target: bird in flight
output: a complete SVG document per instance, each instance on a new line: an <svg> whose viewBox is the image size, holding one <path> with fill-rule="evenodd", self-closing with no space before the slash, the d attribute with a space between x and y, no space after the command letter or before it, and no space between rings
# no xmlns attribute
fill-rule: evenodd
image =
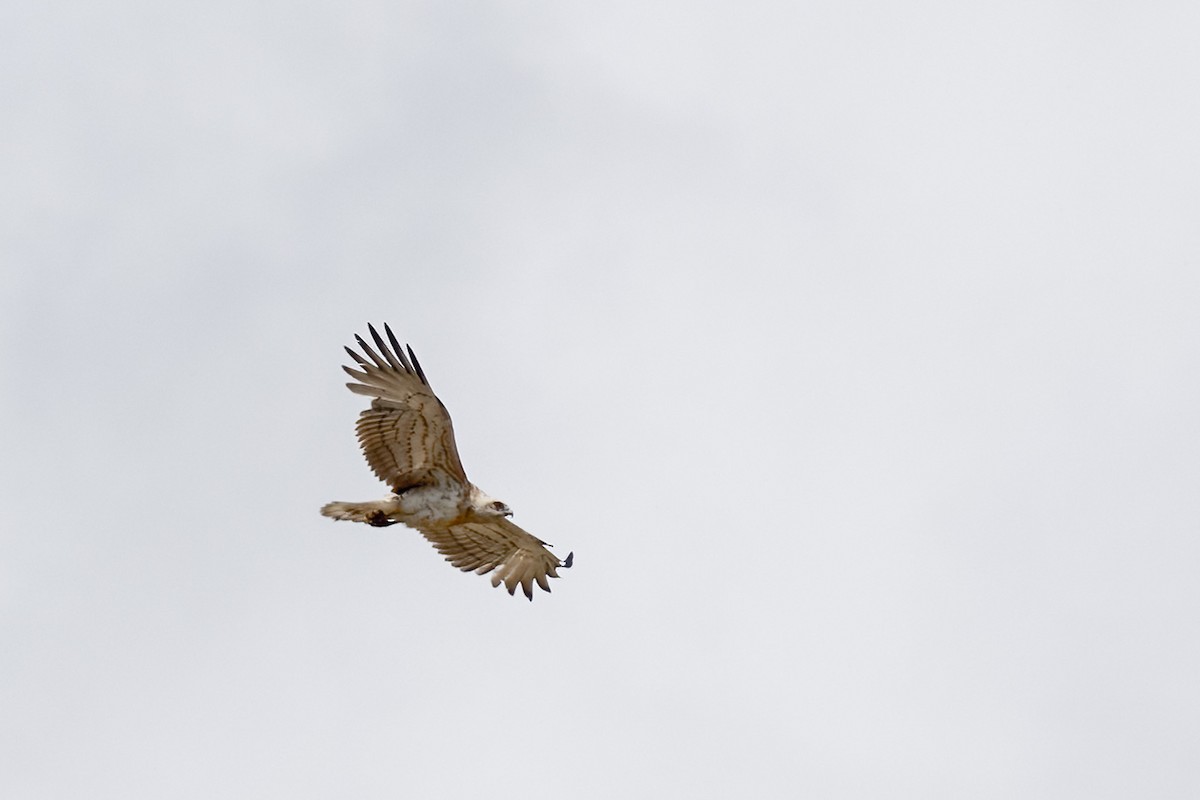
<svg viewBox="0 0 1200 800"><path fill-rule="evenodd" d="M384 325L387 342L371 324L367 327L377 349L373 349L360 335L355 337L362 354L348 347L344 348L358 367L342 367L355 381L346 384L352 392L372 398L370 407L360 413L356 428L360 445L372 471L392 490L385 499L363 502L331 502L321 508L321 514L336 520L348 520L380 527L403 523L421 533L456 568L481 574L492 572L492 586L504 584L511 596L519 585L531 601L534 583L549 593L548 577L558 577L556 570L572 566L573 552L561 561L539 540L510 521L513 512L505 503L484 493L467 479L456 446L450 416L432 389L411 347L402 349L389 326Z"/></svg>

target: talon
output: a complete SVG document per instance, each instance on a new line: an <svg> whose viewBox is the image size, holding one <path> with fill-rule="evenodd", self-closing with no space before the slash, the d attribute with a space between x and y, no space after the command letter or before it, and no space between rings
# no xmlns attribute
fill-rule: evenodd
<svg viewBox="0 0 1200 800"><path fill-rule="evenodd" d="M563 568L570 568L573 563L573 551L568 554L568 555L562 565Z"/></svg>
<svg viewBox="0 0 1200 800"><path fill-rule="evenodd" d="M395 523L388 519L387 515L379 509L371 512L366 521L370 525L378 527L385 527Z"/></svg>

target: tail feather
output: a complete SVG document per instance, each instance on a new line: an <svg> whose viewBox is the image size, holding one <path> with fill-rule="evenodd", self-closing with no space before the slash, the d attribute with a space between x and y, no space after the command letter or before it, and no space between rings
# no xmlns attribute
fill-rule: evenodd
<svg viewBox="0 0 1200 800"><path fill-rule="evenodd" d="M320 509L320 513L335 520L361 522L378 526L382 520L386 520L389 511L391 510L387 501L348 502L336 501L327 504Z"/></svg>

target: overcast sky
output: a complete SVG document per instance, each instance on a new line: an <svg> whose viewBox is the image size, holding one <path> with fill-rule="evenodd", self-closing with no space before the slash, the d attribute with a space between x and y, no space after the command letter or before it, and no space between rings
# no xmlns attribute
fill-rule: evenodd
<svg viewBox="0 0 1200 800"><path fill-rule="evenodd" d="M7 798L800 798L1193 798L1200 795L1200 17L1196 3L514 2L16 2L0 9L0 632L0 794ZM331 522L316 513L324 502L382 497L352 434L363 400L344 389L343 347L370 322L388 322L413 348L453 416L467 474L576 565L531 604L452 568L414 531Z"/></svg>

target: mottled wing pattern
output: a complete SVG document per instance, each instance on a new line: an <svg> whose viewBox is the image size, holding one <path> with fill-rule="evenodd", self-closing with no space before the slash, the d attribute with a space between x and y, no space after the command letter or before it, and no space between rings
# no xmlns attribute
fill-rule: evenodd
<svg viewBox="0 0 1200 800"><path fill-rule="evenodd" d="M502 516L486 522L474 522L442 528L418 528L421 532L450 563L461 570L484 574L494 571L491 584L496 587L503 583L511 595L519 584L527 597L532 600L534 583L549 593L548 577L558 577L556 569L561 566L570 567L573 553L564 563L545 547L545 543Z"/></svg>
<svg viewBox="0 0 1200 800"><path fill-rule="evenodd" d="M394 491L428 483L451 481L465 484L467 479L457 451L450 416L431 388L411 348L404 352L388 325L384 326L388 341L384 341L374 327L368 325L378 352L359 336L355 337L365 357L347 346L347 351L360 368L342 367L356 382L346 384L352 392L374 398L370 408L360 414L356 428L362 450L373 472Z"/></svg>

